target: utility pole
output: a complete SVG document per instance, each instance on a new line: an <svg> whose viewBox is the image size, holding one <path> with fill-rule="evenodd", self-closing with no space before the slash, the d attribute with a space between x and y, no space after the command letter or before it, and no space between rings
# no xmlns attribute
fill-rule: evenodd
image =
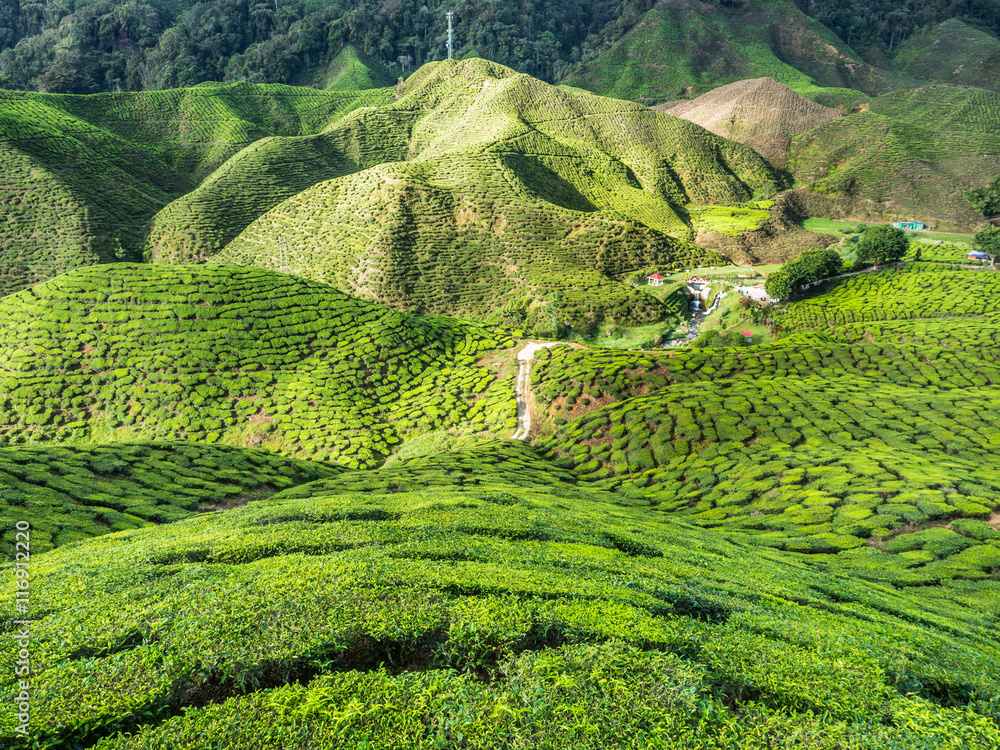
<svg viewBox="0 0 1000 750"><path fill-rule="evenodd" d="M449 60L453 59L453 25L452 27L453 12L447 12L448 26L448 39L447 44L448 58Z"/></svg>

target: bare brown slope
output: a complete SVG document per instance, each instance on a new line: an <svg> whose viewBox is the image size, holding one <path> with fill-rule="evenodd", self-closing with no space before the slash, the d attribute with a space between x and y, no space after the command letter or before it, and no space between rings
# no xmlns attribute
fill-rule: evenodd
<svg viewBox="0 0 1000 750"><path fill-rule="evenodd" d="M790 191L779 195L770 211L770 217L755 230L735 236L729 236L713 232L704 232L697 237L696 244L720 254L737 264L781 263L796 257L804 250L819 247L826 247L839 241L835 236L810 232L802 228L799 223L806 215L806 208L799 193Z"/></svg>
<svg viewBox="0 0 1000 750"><path fill-rule="evenodd" d="M792 137L844 116L841 112L812 102L785 85L769 77L736 82L713 90L691 101L665 103L655 109L693 122L716 134L750 146L774 164L780 166L785 163Z"/></svg>

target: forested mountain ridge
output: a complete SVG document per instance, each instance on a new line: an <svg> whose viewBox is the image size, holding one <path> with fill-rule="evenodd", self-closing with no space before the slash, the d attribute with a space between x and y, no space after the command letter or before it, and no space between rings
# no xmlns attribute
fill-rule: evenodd
<svg viewBox="0 0 1000 750"><path fill-rule="evenodd" d="M569 79L580 66L601 56L637 26L652 22L645 14L683 4L650 0L540 0L515 6L497 2L388 0L384 2L345 0L217 0L206 2L187 0L52 0L48 2L0 0L0 87L67 93L154 89L193 85L203 81L297 83L311 80L349 44L393 76L407 75L425 62L446 57L446 11L454 11L457 57L479 55L550 82ZM924 34L933 25L956 17L995 35L1000 31L999 0L943 0L861 3L832 0L800 0L799 8L877 68L890 66L889 58L905 40ZM740 14L757 13L750 0L717 0L693 4L701 15L716 10Z"/></svg>

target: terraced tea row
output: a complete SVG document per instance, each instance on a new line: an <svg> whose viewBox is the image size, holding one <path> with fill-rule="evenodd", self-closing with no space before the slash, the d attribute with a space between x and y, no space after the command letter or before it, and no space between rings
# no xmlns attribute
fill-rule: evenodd
<svg viewBox="0 0 1000 750"><path fill-rule="evenodd" d="M6 554L13 558L15 523L30 523L30 550L36 555L51 548L106 533L179 520L197 512L228 508L265 498L289 487L334 475L343 469L333 465L287 459L262 450L179 442L85 446L32 447L0 449L0 517Z"/></svg>
<svg viewBox="0 0 1000 750"><path fill-rule="evenodd" d="M883 384L869 378L835 379L771 378L673 386L650 396L640 396L588 413L540 443L561 466L571 468L603 489L621 491L649 500L656 507L707 525L761 532L754 541L800 551L835 551L863 545L870 538L881 539L910 525L935 519L990 518L992 508L1000 506L1000 485L995 454L1000 442L1000 421L995 416L1000 398L995 388L968 388L945 393ZM995 555L974 569L980 575L1000 564Z"/></svg>
<svg viewBox="0 0 1000 750"><path fill-rule="evenodd" d="M33 710L47 719L34 741L42 748L73 744L124 749L235 745L429 747L448 744L487 749L516 745L637 748L660 736L660 746L772 747L776 737L823 744L863 739L868 748L955 743L982 748L1000 739L994 720L1000 683L994 616L967 617L967 602L990 594L988 584L968 583L962 595L940 588L927 598L821 572L779 551L754 549L635 508L610 506L586 488L573 497L509 483L489 468L472 491L440 483L438 464L426 464L434 488L277 500L99 539L42 556L33 564ZM495 446L494 463L531 462L522 446ZM13 688L10 650L0 653L0 677L6 692ZM16 743L11 723L0 729L5 742Z"/></svg>
<svg viewBox="0 0 1000 750"><path fill-rule="evenodd" d="M324 285L257 269L114 265L76 271L0 301L0 389L0 438L5 444L60 440L129 440L165 437L262 446L289 455L339 461L354 467L378 465L404 435L445 428L463 431L512 430L516 419L512 382L476 362L493 350L513 345L505 334L447 318L413 317L352 298Z"/></svg>
<svg viewBox="0 0 1000 750"><path fill-rule="evenodd" d="M874 274L862 274L828 282L823 286L821 294L790 304L787 315L776 318L787 331L839 326L870 321L922 318L947 318L966 319L987 316L994 317L1000 297L1000 275L988 268L978 271L925 263L910 263Z"/></svg>
<svg viewBox="0 0 1000 750"><path fill-rule="evenodd" d="M397 461L395 455L392 463L371 471L354 471L282 491L275 499L315 498L358 493L417 492L428 487L437 486L472 492L502 483L521 492L534 491L569 498L578 497L577 476L573 472L562 469L543 459L525 442L504 440L474 440L468 445L442 452ZM502 497L494 501L504 504ZM613 500L609 494L605 499Z"/></svg>
<svg viewBox="0 0 1000 750"><path fill-rule="evenodd" d="M539 355L532 371L534 392L557 420L577 415L607 402L649 393L673 384L716 382L732 378L753 379L780 377L873 377L900 385L916 385L947 389L990 386L1000 383L997 347L1000 342L1000 320L994 315L981 322L939 320L861 324L831 329L829 334L799 334L772 344L746 349L695 349L666 353L578 350L561 347Z"/></svg>
<svg viewBox="0 0 1000 750"><path fill-rule="evenodd" d="M538 443L549 457L599 488L631 496L679 518L749 536L754 543L813 553L838 552L829 569L904 584L995 576L1000 560L990 526L1000 505L999 422L995 417L1000 401L998 353L1000 322L995 313L1000 292L996 274L933 264L913 264L833 281L774 318L798 333L764 346L665 353L554 349L539 354L533 373L533 390L557 431ZM865 556L878 547L891 554L871 559ZM842 319L875 320L832 327Z"/></svg>

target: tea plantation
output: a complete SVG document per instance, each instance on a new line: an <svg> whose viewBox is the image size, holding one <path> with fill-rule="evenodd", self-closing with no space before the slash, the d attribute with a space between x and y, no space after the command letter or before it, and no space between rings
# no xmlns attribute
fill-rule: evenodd
<svg viewBox="0 0 1000 750"><path fill-rule="evenodd" d="M972 227L983 219L963 193L990 184L1000 172L1000 133L988 123L998 120L994 101L983 107L971 105L977 95L967 94L968 107L958 106L955 96L941 96L938 90L919 89L888 97L889 103L883 106L881 97L865 104L865 110L828 123L793 138L788 163L810 213L832 217L871 218L878 221L894 218ZM992 92L982 92L983 102L997 98ZM930 99L926 103L918 101L925 95ZM950 90L958 87L933 87Z"/></svg>
<svg viewBox="0 0 1000 750"><path fill-rule="evenodd" d="M121 94L76 96L0 91L0 294L6 294L75 267L142 256L147 222L169 202L192 190L198 183L250 143L272 136L301 136L317 133L354 109L386 100L388 92L325 92L286 86L238 84L210 84L188 89ZM280 201L287 182L301 190L303 175L291 173L270 178L274 202Z"/></svg>
<svg viewBox="0 0 1000 750"><path fill-rule="evenodd" d="M681 117L539 80L477 57L428 63L397 83L356 48L293 75L321 89L244 83L85 97L0 91L0 612L0 746L30 750L416 750L681 750L997 750L1000 737L1000 272L968 258L961 232L983 225L1000 168L1000 101L994 90L921 81L871 66L788 0L627 5L637 22L566 56L566 81L651 102L750 77L675 110L759 146L774 161ZM733 289L778 267L731 265L837 242L836 274L780 304L754 303ZM950 225L884 268L854 267L856 222L896 216ZM940 69L950 53L910 40L898 54L899 70ZM721 311L706 319L688 314L687 276L704 274ZM331 39L362 16L327 8ZM968 26L930 30L950 45ZM638 285L652 272L669 277L663 286ZM16 544L30 525L30 562ZM547 36L526 31L541 56ZM291 20L289 35L316 31ZM30 728L19 715L29 692Z"/></svg>
<svg viewBox="0 0 1000 750"><path fill-rule="evenodd" d="M649 266L666 270L726 262L713 253L684 241L693 237L692 221L683 207L695 203L743 204L760 191L773 191L780 179L758 154L679 119L660 116L641 106L557 88L480 59L427 64L407 80L397 101L358 112L332 126L321 136L323 147L355 167L354 173L314 185L260 216L212 260L282 269L397 308L485 318L511 305L537 335L552 335L552 309L544 306L553 293L561 296L560 321L587 334L605 320L632 325L659 320L668 314L656 300L618 281L625 273ZM163 225L195 215L198 201L215 201L218 215L229 215L232 193L254 194L256 181L307 158L315 170L314 154L284 156L291 146L270 142L232 161L201 189L162 212ZM202 243L197 255L212 255L216 235L190 218L188 232ZM283 236L288 246L287 262L277 250Z"/></svg>
<svg viewBox="0 0 1000 750"><path fill-rule="evenodd" d="M259 269L218 266L139 266L118 264L78 270L0 300L0 444L14 445L43 441L131 441L165 437L263 447L291 456L337 461L351 467L377 466L405 436L441 428L467 432L512 431L517 417L511 378L478 362L494 350L514 345L504 332L443 317L414 317L350 297L324 285Z"/></svg>
<svg viewBox="0 0 1000 750"><path fill-rule="evenodd" d="M4 555L13 558L15 523L26 520L31 526L31 550L37 554L56 546L110 532L175 521L196 512L224 509L263 499L286 488L336 474L343 469L334 465L283 458L264 450L178 441L170 442L77 446L0 448L0 523L3 529Z"/></svg>
<svg viewBox="0 0 1000 750"><path fill-rule="evenodd" d="M602 493L578 487L571 496L559 480L527 487L471 465L460 472L477 480L472 486L451 486L442 470L449 457L408 468L414 487L349 491L257 503L152 529L131 530L48 553L34 562L33 711L43 717L33 741L35 747L164 748L259 748L380 747L769 748L783 746L874 748L990 748L1000 741L996 722L1000 681L995 613L971 616L963 603L865 582L803 564L789 554L762 549L634 507L609 504ZM495 464L544 465L524 447L494 443L479 450ZM9 699L3 703L1 731L7 746L18 747ZM1 653L0 677L11 690L12 650ZM989 584L970 584L965 596L989 596ZM430 488L415 487L423 470Z"/></svg>
<svg viewBox="0 0 1000 750"><path fill-rule="evenodd" d="M829 282L814 295L771 312L774 322L794 334L759 347L680 351L670 354L552 349L541 355L533 371L534 391L558 429L538 445L559 466L574 470L581 480L705 527L722 528L760 544L801 552L845 554L837 559L856 575L910 586L959 579L995 579L1000 563L996 510L1000 505L1000 417L1000 317L1000 275L936 263L913 263Z"/></svg>
<svg viewBox="0 0 1000 750"><path fill-rule="evenodd" d="M791 0L752 0L707 4L679 0L669 3L656 3L624 36L602 54L573 71L564 83L606 95L657 102L702 93L731 82L767 76L805 93L822 87L845 87L875 94L907 85L915 80L868 64L824 26L811 19Z"/></svg>

